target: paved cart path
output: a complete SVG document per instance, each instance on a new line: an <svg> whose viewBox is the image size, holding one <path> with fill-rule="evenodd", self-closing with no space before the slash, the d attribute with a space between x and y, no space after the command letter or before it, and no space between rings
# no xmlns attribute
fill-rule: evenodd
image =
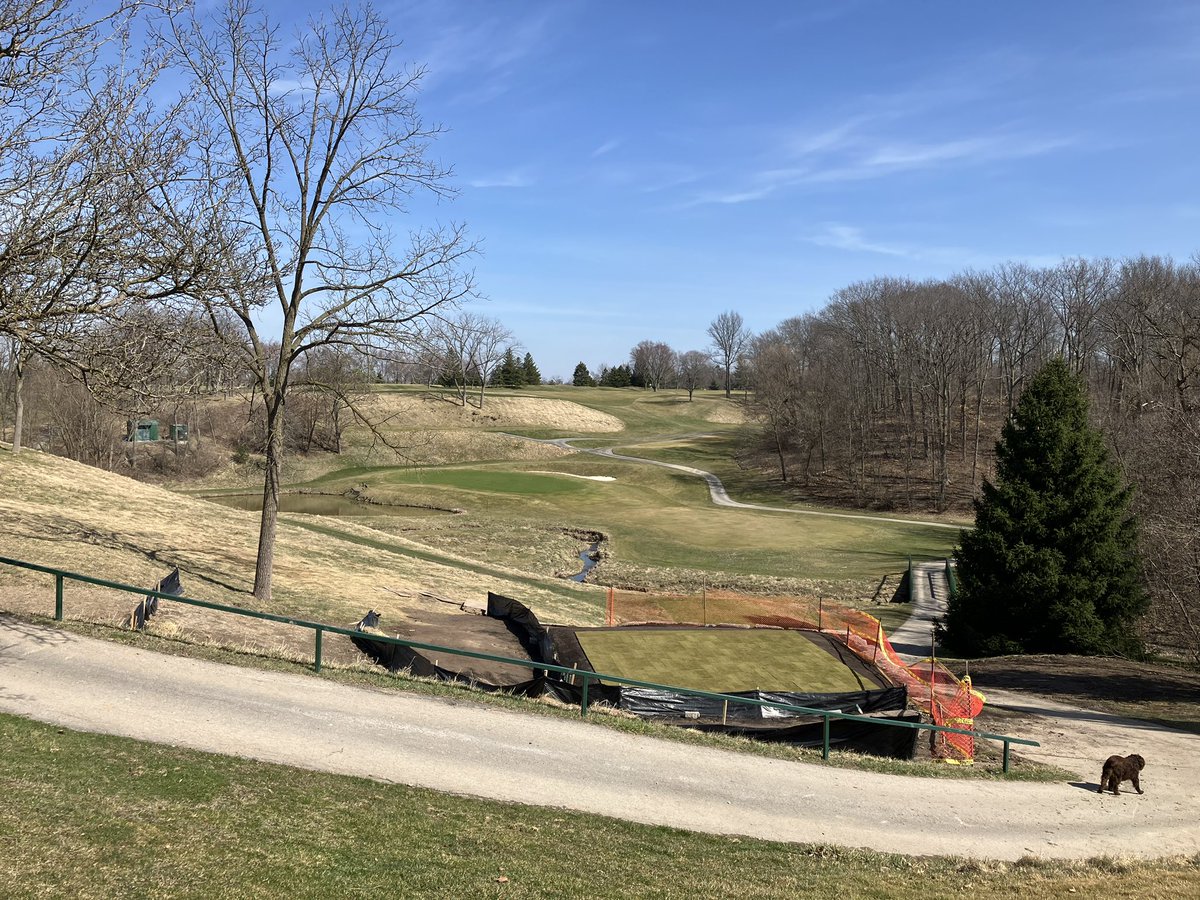
<svg viewBox="0 0 1200 900"><path fill-rule="evenodd" d="M0 710L72 728L501 800L568 808L647 823L786 841L823 842L913 854L955 854L1010 859L1024 856L1079 857L1105 853L1151 856L1200 852L1195 806L1200 738L1081 713L1112 739L1095 750L1096 761L1113 751L1140 752L1148 758L1144 795L1100 796L1084 785L935 781L834 769L628 735L585 723L523 714L476 705L345 686L316 678L253 670L150 653L0 616Z"/></svg>
<svg viewBox="0 0 1200 900"><path fill-rule="evenodd" d="M931 639L936 620L945 613L949 590L945 572L945 560L932 562L914 562L912 566L912 581L910 585L911 611L909 618L887 636L896 652L910 661L929 658L931 651Z"/></svg>
<svg viewBox="0 0 1200 900"><path fill-rule="evenodd" d="M941 529L961 530L962 526L932 521L885 517L873 515L835 512L816 509L803 509L742 502L731 498L720 478L713 473L694 467L646 458L621 454L607 448L587 448L573 446L573 441L591 439L582 437L547 439L528 438L520 435L509 435L534 442L554 445L570 451L586 453L623 461L646 464L674 470L701 478L707 483L712 504L723 507L820 517L861 520L919 526Z"/></svg>

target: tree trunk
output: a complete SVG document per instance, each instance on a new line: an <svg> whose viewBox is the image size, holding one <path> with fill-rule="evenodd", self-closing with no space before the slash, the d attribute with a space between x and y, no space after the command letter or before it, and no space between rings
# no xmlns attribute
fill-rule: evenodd
<svg viewBox="0 0 1200 900"><path fill-rule="evenodd" d="M11 451L14 455L19 453L22 447L24 411L23 390L23 380L25 361L23 354L19 349L14 358L14 397L15 401L13 435Z"/></svg>
<svg viewBox="0 0 1200 900"><path fill-rule="evenodd" d="M776 450L779 461L781 472L781 481L786 483L788 479L785 456L781 436L777 425L774 429L775 435L775 442Z"/></svg>
<svg viewBox="0 0 1200 900"><path fill-rule="evenodd" d="M279 493L283 455L283 397L276 395L269 399L266 410L267 418L266 471L253 593L258 602L267 603L271 602L273 558L278 519Z"/></svg>

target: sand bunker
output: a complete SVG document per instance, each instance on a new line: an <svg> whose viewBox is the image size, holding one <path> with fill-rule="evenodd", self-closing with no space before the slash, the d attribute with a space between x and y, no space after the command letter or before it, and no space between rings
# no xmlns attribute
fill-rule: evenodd
<svg viewBox="0 0 1200 900"><path fill-rule="evenodd" d="M537 470L530 473L533 474L540 474L557 475L582 479L599 482L614 482L617 480L614 476L598 475L583 475L574 473L550 471Z"/></svg>

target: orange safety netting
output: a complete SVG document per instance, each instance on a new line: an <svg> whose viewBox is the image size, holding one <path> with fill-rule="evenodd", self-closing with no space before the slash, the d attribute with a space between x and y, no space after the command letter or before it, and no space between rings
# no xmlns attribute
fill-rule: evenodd
<svg viewBox="0 0 1200 900"><path fill-rule="evenodd" d="M839 640L861 659L876 668L890 683L907 687L910 702L939 725L970 730L985 701L983 695L972 689L969 677L960 679L944 666L929 658L908 664L896 653L877 619L860 610L827 601L806 598L753 596L724 591L704 591L699 595L657 594L609 589L606 619L608 625L631 624L747 625L815 630ZM974 739L970 736L935 731L931 749L936 758L968 762L974 759Z"/></svg>

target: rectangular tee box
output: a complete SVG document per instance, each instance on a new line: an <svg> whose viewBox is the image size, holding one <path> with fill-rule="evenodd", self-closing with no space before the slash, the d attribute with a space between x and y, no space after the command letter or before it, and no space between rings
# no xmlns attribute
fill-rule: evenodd
<svg viewBox="0 0 1200 900"><path fill-rule="evenodd" d="M717 692L764 690L834 693L882 687L882 680L866 680L831 651L826 637L797 630L684 627L680 628L623 628L576 631L576 635L594 671L656 683Z"/></svg>

